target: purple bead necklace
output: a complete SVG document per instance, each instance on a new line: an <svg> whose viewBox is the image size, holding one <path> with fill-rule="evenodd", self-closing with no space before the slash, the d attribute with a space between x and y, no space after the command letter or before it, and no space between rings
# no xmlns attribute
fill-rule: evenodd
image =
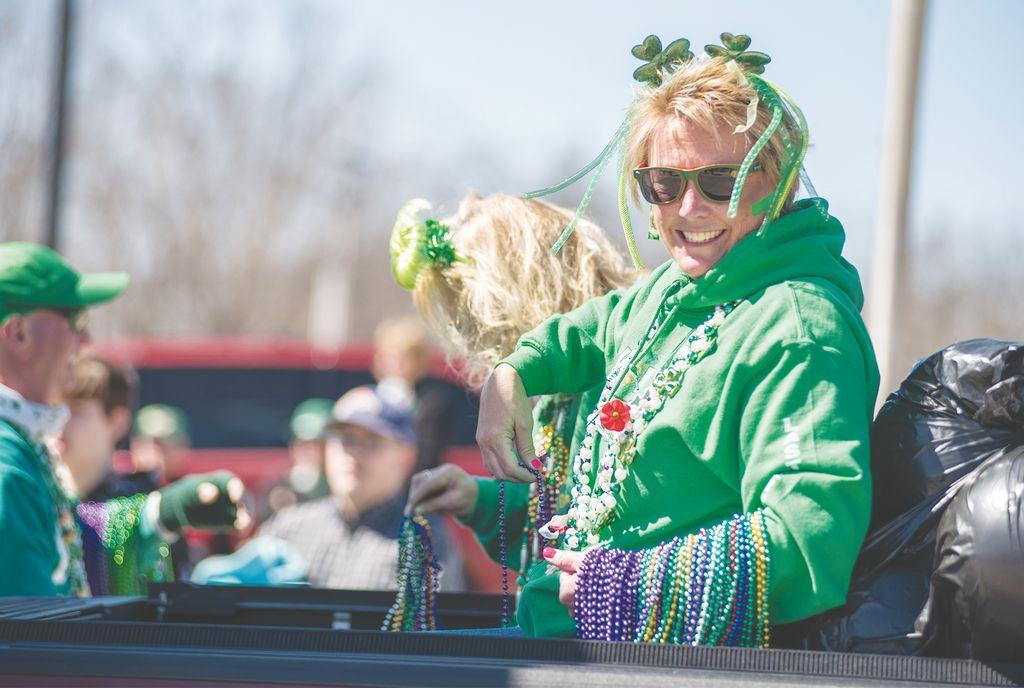
<svg viewBox="0 0 1024 688"><path fill-rule="evenodd" d="M509 587L508 580L508 564L505 487L505 481L498 481L498 492L499 530L498 534L499 548L499 554L502 582L502 608L501 627L507 627L511 624ZM536 482L536 491L538 498L538 524L546 524L550 519L550 511L546 491L544 487L544 477L542 471L531 467L526 468L534 475ZM524 566L528 563L523 561L520 566Z"/></svg>

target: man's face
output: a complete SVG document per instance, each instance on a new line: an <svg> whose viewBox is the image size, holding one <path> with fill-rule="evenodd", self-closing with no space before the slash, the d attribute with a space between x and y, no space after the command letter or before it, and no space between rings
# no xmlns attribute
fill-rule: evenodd
<svg viewBox="0 0 1024 688"><path fill-rule="evenodd" d="M323 470L325 450L325 441L322 437L315 439L294 439L289 446L289 452L293 465L309 466L319 472Z"/></svg>
<svg viewBox="0 0 1024 688"><path fill-rule="evenodd" d="M130 450L134 471L152 473L157 483L162 485L182 477L186 471L186 462L187 446L181 442L137 436L131 439Z"/></svg>
<svg viewBox="0 0 1024 688"><path fill-rule="evenodd" d="M326 444L326 476L332 492L335 496L352 501L360 511L385 501L393 496L403 488L413 468L415 459L415 449L413 445L388 438L358 426L344 425L329 435Z"/></svg>
<svg viewBox="0 0 1024 688"><path fill-rule="evenodd" d="M75 331L67 317L53 311L42 310L32 312L24 316L20 334L24 338L18 341L22 360L35 388L41 397L38 401L49 404L61 403L63 393L73 382L73 360L83 345L90 340L88 330Z"/></svg>

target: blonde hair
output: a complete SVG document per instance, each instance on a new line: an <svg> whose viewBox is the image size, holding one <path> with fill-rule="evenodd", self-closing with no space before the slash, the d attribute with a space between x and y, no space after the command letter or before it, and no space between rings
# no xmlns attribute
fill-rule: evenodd
<svg viewBox="0 0 1024 688"><path fill-rule="evenodd" d="M599 227L583 219L557 256L550 248L574 214L569 210L542 201L500 194L483 197L473 193L463 200L456 215L443 221L452 230L452 242L463 259L445 267L427 267L418 277L413 291L414 301L426 321L448 345L450 355L461 357L467 362L463 375L471 386L481 386L493 366L513 351L520 336L554 315L572 310L589 299L629 285L639 277Z"/></svg>
<svg viewBox="0 0 1024 688"><path fill-rule="evenodd" d="M758 95L736 63L721 57L708 58L698 57L678 65L659 87L643 87L633 107L630 132L627 140L626 163L628 171L647 164L651 142L662 126L678 126L683 123L692 123L717 138L723 126L731 130L746 125L748 105ZM773 187L778 184L785 153L784 134L796 141L796 133L785 119L783 124L760 153L759 158ZM755 122L743 133L749 149L766 130L773 115L761 97L757 104ZM631 187L634 200L639 203L638 189L634 179Z"/></svg>

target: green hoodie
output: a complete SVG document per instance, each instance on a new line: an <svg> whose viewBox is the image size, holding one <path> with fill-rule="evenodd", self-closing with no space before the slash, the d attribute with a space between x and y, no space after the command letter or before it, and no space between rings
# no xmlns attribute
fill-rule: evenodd
<svg viewBox="0 0 1024 688"><path fill-rule="evenodd" d="M638 440L638 453L619 492L616 516L599 533L602 545L633 549L649 547L723 521L738 513L764 509L770 540L770 622L789 623L844 603L853 564L869 521L871 488L868 467L869 427L879 380L872 346L859 312L864 298L856 269L841 256L845 233L822 199L808 199L768 227L746 236L700 279L690 279L671 260L635 286L591 300L573 312L552 318L522 338L518 349L503 362L515 367L528 394L577 393L603 383L608 369L626 347L635 347L657 316L671 320L632 365L638 376L651 367L662 368L692 329L704 321L717 305L742 300L719 329L717 348L684 375L681 392L669 399ZM557 599L558 577L542 562L531 567L520 600L516 620L530 636L574 635L573 620ZM620 398L629 390L622 386L614 395Z"/></svg>

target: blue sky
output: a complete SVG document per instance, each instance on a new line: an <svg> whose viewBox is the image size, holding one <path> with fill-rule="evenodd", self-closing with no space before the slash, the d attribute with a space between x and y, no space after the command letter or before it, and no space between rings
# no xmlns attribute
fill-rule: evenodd
<svg viewBox="0 0 1024 688"><path fill-rule="evenodd" d="M144 79L146 65L167 55L151 47L165 34L183 37L173 58L189 70L227 70L268 86L268 92L285 93L297 43L317 44L317 76L333 89L369 65L378 87L364 107L373 123L364 136L389 160L387 193L373 200L383 242L394 210L409 196L426 195L450 208L466 190L519 192L546 185L569 174L597 154L619 122L631 96L631 72L638 63L628 49L651 32L669 40L685 35L696 48L717 40L721 30L751 34L754 48L772 55L767 75L792 93L809 119L813 142L806 164L817 189L848 228L848 257L869 276L885 88L889 2L885 0L836 1L752 0L648 0L642 4L606 0L518 1L514 3L308 0L252 3L226 0L170 4L153 0L131 3L89 0L80 27L83 66L101 42ZM1024 3L1020 0L930 0L919 104L911 218L912 237L920 243L939 228L957 232L957 253L1006 244L1021 230L1016 208L1024 141L1019 125L1024 98L1019 87L1019 33L1024 27ZM616 234L610 173L593 208ZM51 19L39 15L30 36L33 45L44 45ZM657 245L642 246L647 261L660 260ZM570 204L582 194L582 185L557 200ZM43 79L28 83L44 105ZM39 51L38 66L47 64L46 51Z"/></svg>
<svg viewBox="0 0 1024 688"><path fill-rule="evenodd" d="M861 267L870 262L882 125L889 7L887 2L697 2L649 0L641 4L603 1L487 3L461 1L430 3L399 1L348 5L349 18L360 38L381 37L381 59L393 84L380 102L394 117L385 143L413 160L456 146L473 146L513 169L528 187L543 186L572 171L562 152L577 147L580 166L601 148L618 123L630 97L631 72L638 63L628 49L650 32L669 40L685 35L697 46L716 41L721 30L752 35L754 48L773 56L767 73L795 96L810 121L813 147L806 165L817 188L848 227L848 255ZM1020 61L1014 33L1024 28L1024 3L1014 0L933 0L928 11L911 222L915 236L942 222L969 230L972 242L1015 228L1017 191L1024 140L1019 129L1022 94L1015 84ZM403 181L415 194L415 171Z"/></svg>

